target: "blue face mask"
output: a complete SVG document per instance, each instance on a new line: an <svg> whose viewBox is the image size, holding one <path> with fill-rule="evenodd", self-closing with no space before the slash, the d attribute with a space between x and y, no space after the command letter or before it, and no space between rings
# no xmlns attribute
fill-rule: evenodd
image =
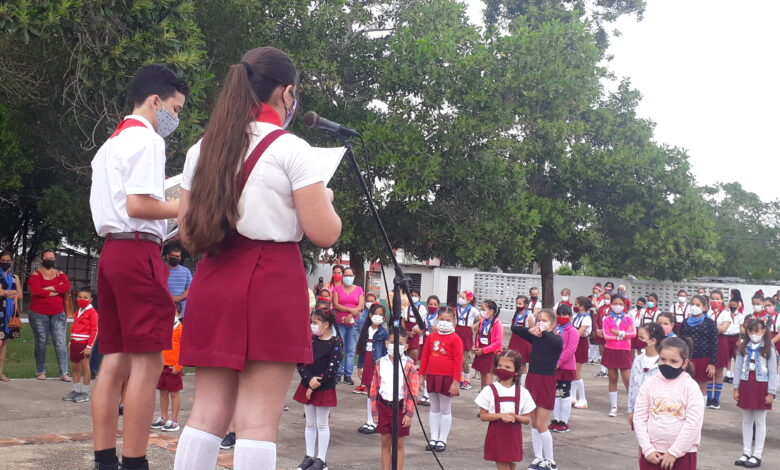
<svg viewBox="0 0 780 470"><path fill-rule="evenodd" d="M646 307L649 309L653 309L655 307L655 303L651 301L649 301L646 303Z"/></svg>
<svg viewBox="0 0 780 470"><path fill-rule="evenodd" d="M354 276L345 276L344 275L343 280L344 285L349 286L353 285L354 281Z"/></svg>

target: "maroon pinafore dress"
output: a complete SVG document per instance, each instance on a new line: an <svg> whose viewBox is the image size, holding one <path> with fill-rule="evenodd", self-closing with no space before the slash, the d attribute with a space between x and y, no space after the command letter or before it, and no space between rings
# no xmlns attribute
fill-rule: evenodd
<svg viewBox="0 0 780 470"><path fill-rule="evenodd" d="M366 350L364 354L363 370L361 377L361 385L370 388L373 378L375 370L375 363L373 359L373 338L366 338L366 344L371 346L371 350Z"/></svg>
<svg viewBox="0 0 780 470"><path fill-rule="evenodd" d="M464 348L464 353L470 351L473 347L473 332L470 324L467 324L470 316L470 310L475 307L469 304L468 304L465 311L462 311L460 307L457 307L456 335L461 338Z"/></svg>
<svg viewBox="0 0 780 470"><path fill-rule="evenodd" d="M500 420L489 423L484 446L484 459L488 461L501 462L518 462L522 461L523 455L522 432L521 423L506 423ZM500 414L501 410L500 403L505 402L514 402L515 408L514 413L518 416L520 408L519 404L520 398L520 385L515 385L515 397L500 397L494 384L489 385L494 397L495 412Z"/></svg>
<svg viewBox="0 0 780 470"><path fill-rule="evenodd" d="M522 364L527 364L529 360L532 348L532 344L527 341L518 335L512 334L508 346L508 348L520 354ZM513 320L513 326L528 326L528 317L531 313L530 309L522 315L515 314L515 318Z"/></svg>
<svg viewBox="0 0 780 470"><path fill-rule="evenodd" d="M482 373L488 373L492 372L494 364L495 352L484 353L475 357L472 363L472 368ZM487 321L483 320L479 325L475 340L477 348L484 348L490 344L491 328Z"/></svg>

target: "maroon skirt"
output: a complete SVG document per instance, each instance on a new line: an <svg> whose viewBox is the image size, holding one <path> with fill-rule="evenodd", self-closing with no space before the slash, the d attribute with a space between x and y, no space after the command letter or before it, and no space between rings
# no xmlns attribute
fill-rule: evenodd
<svg viewBox="0 0 780 470"><path fill-rule="evenodd" d="M518 462L522 461L523 456L522 433L521 424L517 423L506 423L502 421L494 421L489 423L488 429L485 439L483 459L488 461L501 462Z"/></svg>
<svg viewBox="0 0 780 470"><path fill-rule="evenodd" d="M729 356L732 360L736 358L737 349L737 345L739 340L739 334L735 335L731 335L727 336L728 340L728 346Z"/></svg>
<svg viewBox="0 0 780 470"><path fill-rule="evenodd" d="M672 470L696 470L697 466L697 452L692 452L684 455L676 460L672 467ZM639 470L661 470L661 464L653 464L646 460L647 459L642 454L639 460Z"/></svg>
<svg viewBox="0 0 780 470"><path fill-rule="evenodd" d="M725 335L718 335L718 349L716 361L716 367L721 368L725 368L729 366L730 358L729 341L729 337Z"/></svg>
<svg viewBox="0 0 780 470"><path fill-rule="evenodd" d="M464 351L470 351L473 347L473 332L471 327L465 326L456 326L456 335L461 338L464 347Z"/></svg>
<svg viewBox="0 0 780 470"><path fill-rule="evenodd" d="M415 350L420 349L420 336L422 335L414 334L409 334L407 340L407 344L406 349L409 350Z"/></svg>
<svg viewBox="0 0 780 470"><path fill-rule="evenodd" d="M484 353L478 356L475 356L471 367L479 372L484 373L490 373L494 369L495 353Z"/></svg>
<svg viewBox="0 0 780 470"><path fill-rule="evenodd" d="M527 364L529 360L532 348L532 344L527 341L518 335L513 334L510 339L508 346L508 349L512 350L520 354L522 364Z"/></svg>
<svg viewBox="0 0 780 470"><path fill-rule="evenodd" d="M333 407L337 406L337 396L335 388L327 390L314 390L311 396L311 400L306 398L306 393L307 389L300 383L293 397L294 401L304 404L309 404L321 407Z"/></svg>
<svg viewBox="0 0 780 470"><path fill-rule="evenodd" d="M751 370L747 380L740 381L739 386L739 399L737 402L737 406L742 409L751 410L772 410L772 405L766 405L765 399L768 392L768 382L758 382L755 377L755 372Z"/></svg>
<svg viewBox="0 0 780 470"><path fill-rule="evenodd" d="M366 351L364 354L363 369L361 377L361 385L370 388L373 378L375 370L375 363L373 359L373 353L370 351Z"/></svg>
<svg viewBox="0 0 780 470"><path fill-rule="evenodd" d="M605 348L602 357L601 364L608 369L631 369L633 361L633 355L631 350L620 350Z"/></svg>
<svg viewBox="0 0 780 470"><path fill-rule="evenodd" d="M778 343L774 343L776 350L777 354L780 354L780 342L776 342ZM771 333L771 338L773 339L776 337L778 333Z"/></svg>
<svg viewBox="0 0 780 470"><path fill-rule="evenodd" d="M553 410L556 394L556 380L555 376L542 375L529 372L526 376L526 381L525 385L534 401L536 406L549 410Z"/></svg>
<svg viewBox="0 0 780 470"><path fill-rule="evenodd" d="M589 352L590 342L588 337L580 337L577 348L575 352L575 359L576 363L581 364L587 363L589 358Z"/></svg>
<svg viewBox="0 0 780 470"><path fill-rule="evenodd" d="M247 360L301 363L312 363L312 349L306 276L298 244L251 240L238 236L225 241L218 255L205 257L199 262L189 291L186 314L187 327L183 329L180 360L183 365L201 367L221 367L242 371Z"/></svg>
<svg viewBox="0 0 780 470"><path fill-rule="evenodd" d="M392 425L393 409L384 402L381 398L377 397L377 409L378 417L376 431L380 434L391 434L392 430ZM409 436L410 432L411 426L407 427L402 426L402 422L404 414L403 408L400 408L398 415L398 423L399 437L404 437Z"/></svg>
<svg viewBox="0 0 780 470"><path fill-rule="evenodd" d="M576 372L573 370L556 369L555 381L570 382L574 380L576 376Z"/></svg>
<svg viewBox="0 0 780 470"><path fill-rule="evenodd" d="M635 336L631 341L631 348L636 350L640 350L645 348L648 346L647 345L644 341L640 340L638 336Z"/></svg>
<svg viewBox="0 0 780 470"><path fill-rule="evenodd" d="M451 376L435 375L426 375L426 388L429 393L438 393L443 395L450 396L450 388L453 382L453 378Z"/></svg>
<svg viewBox="0 0 780 470"><path fill-rule="evenodd" d="M690 360L694 368L694 380L698 383L703 383L708 382L712 380L708 375L706 371L707 367L710 363L710 358L694 358Z"/></svg>

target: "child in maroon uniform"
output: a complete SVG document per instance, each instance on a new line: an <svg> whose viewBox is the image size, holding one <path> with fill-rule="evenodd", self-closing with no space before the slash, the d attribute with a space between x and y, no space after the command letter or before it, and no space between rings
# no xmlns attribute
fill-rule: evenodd
<svg viewBox="0 0 780 470"><path fill-rule="evenodd" d="M62 399L79 403L89 401L89 392L91 373L89 366L89 362L93 346L96 339L98 327L98 313L92 306L92 292L86 288L80 288L77 294L77 302L79 309L76 313L71 331L71 339L69 347L70 362L73 373L73 390Z"/></svg>
<svg viewBox="0 0 780 470"><path fill-rule="evenodd" d="M523 295L519 295L516 299L516 309L510 326L524 326L530 328L534 327L535 319L533 311L529 307L529 298ZM520 360L522 365L520 372L521 376L527 372L527 366L531 351L531 344L527 341L517 335L512 335L507 348L514 351L520 355Z"/></svg>
<svg viewBox="0 0 780 470"><path fill-rule="evenodd" d="M494 360L496 353L502 351L503 333L503 326L499 319L500 310L494 301L489 300L482 303L483 309L481 313L481 318L476 331L474 346L472 350L475 356L472 367L480 373L480 386L483 388L493 382L492 371L494 367Z"/></svg>
<svg viewBox="0 0 780 470"><path fill-rule="evenodd" d="M369 321L366 321L360 334L357 346L357 353L363 355L364 361L364 365L361 376L361 386L353 392L368 395L373 377L376 362L387 353L385 343L388 338L388 333L383 324L385 319L386 309L380 304L374 303L369 310ZM367 397L367 419L365 424L358 429L358 432L364 434L372 434L376 432L376 423L374 422L371 407L371 400Z"/></svg>

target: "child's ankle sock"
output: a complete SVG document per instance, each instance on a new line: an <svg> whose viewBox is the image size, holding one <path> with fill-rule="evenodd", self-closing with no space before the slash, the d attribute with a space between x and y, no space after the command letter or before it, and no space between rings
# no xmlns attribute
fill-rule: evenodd
<svg viewBox="0 0 780 470"><path fill-rule="evenodd" d="M116 452L116 448L107 449L98 451L94 451L95 462L106 465L110 465L118 463L118 460Z"/></svg>
<svg viewBox="0 0 780 470"><path fill-rule="evenodd" d="M124 469L131 470L148 469L148 462L145 455L140 457L122 457L122 468Z"/></svg>

